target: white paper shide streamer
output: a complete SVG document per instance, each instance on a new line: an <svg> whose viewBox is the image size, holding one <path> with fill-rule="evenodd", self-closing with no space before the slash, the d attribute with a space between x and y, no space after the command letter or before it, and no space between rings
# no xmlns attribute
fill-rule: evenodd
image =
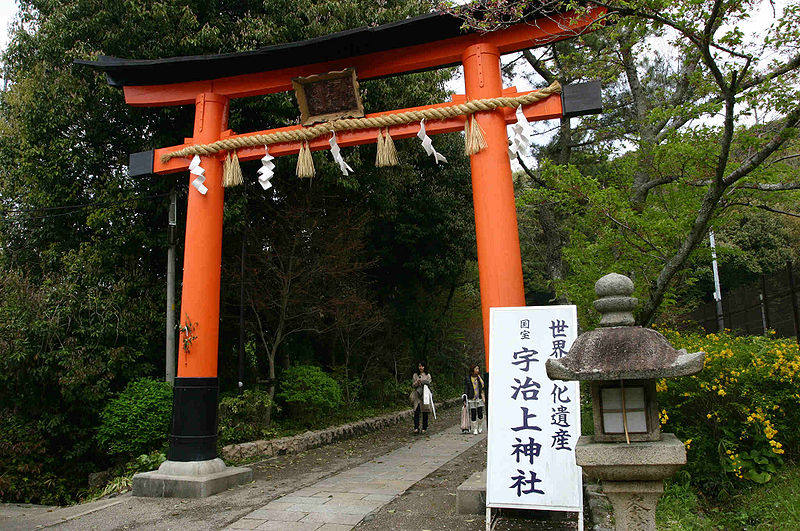
<svg viewBox="0 0 800 531"><path fill-rule="evenodd" d="M532 133L529 122L523 113L521 104L516 108L516 114L517 122L511 128L512 134L510 139L509 156L513 160L530 152Z"/></svg>
<svg viewBox="0 0 800 531"><path fill-rule="evenodd" d="M432 140L427 134L425 128L424 119L420 121L420 129L417 135L420 140L425 151L427 155L432 155L437 165L441 162L447 162L447 159L442 155L436 151L432 144Z"/></svg>
<svg viewBox="0 0 800 531"><path fill-rule="evenodd" d="M332 132L332 135L329 141L331 148L331 153L334 160L338 165L341 171L344 176L348 176L350 172L355 172L344 160L341 154L340 148L338 145L335 132Z"/></svg>
<svg viewBox="0 0 800 531"><path fill-rule="evenodd" d="M189 165L190 174L198 176L191 183L197 190L197 191L203 195L207 194L208 188L204 185L205 177L204 175L205 171L200 165L200 157L195 154Z"/></svg>
<svg viewBox="0 0 800 531"><path fill-rule="evenodd" d="M275 158L269 154L268 148L265 144L265 156L261 158L262 165L258 172L258 180L262 187L265 191L273 187L270 181L274 174L275 164L271 161Z"/></svg>

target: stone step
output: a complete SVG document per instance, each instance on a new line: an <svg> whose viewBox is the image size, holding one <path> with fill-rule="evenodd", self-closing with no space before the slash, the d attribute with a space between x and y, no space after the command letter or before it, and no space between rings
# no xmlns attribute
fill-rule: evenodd
<svg viewBox="0 0 800 531"><path fill-rule="evenodd" d="M486 494L486 470L485 468L474 473L457 488L457 495L456 499L457 505L457 512L460 514L485 514Z"/></svg>

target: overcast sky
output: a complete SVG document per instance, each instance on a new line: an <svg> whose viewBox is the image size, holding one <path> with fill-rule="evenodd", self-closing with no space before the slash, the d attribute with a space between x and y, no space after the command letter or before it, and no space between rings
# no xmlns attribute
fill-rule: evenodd
<svg viewBox="0 0 800 531"><path fill-rule="evenodd" d="M15 0L0 0L0 49L4 50L8 43L8 30L12 20L17 11L17 6Z"/></svg>

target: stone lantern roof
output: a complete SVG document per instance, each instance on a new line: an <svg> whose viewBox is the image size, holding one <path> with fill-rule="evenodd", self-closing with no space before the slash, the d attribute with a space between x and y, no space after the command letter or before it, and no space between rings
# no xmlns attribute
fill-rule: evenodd
<svg viewBox="0 0 800 531"><path fill-rule="evenodd" d="M545 365L550 379L588 381L634 379L652 379L692 375L703 369L705 352L687 353L685 349L677 350L671 346L664 336L652 329L636 326L632 311L637 305L637 299L630 296L634 290L633 282L624 275L612 273L598 280L594 287L598 298L593 304L602 315L599 328L582 334L576 339L567 355L560 359L549 359Z"/></svg>

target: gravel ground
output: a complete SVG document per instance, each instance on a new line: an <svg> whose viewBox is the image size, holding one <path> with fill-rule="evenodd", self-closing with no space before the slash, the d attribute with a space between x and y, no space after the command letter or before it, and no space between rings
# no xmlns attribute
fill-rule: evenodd
<svg viewBox="0 0 800 531"><path fill-rule="evenodd" d="M485 515L461 515L456 512L456 491L459 485L475 472L485 466L486 458L486 441L483 441L460 456L452 460L413 486L402 495L361 522L355 529L361 531L410 530L483 531L485 527ZM534 513L527 512L522 519L519 514L502 515L494 530L545 530L578 529L575 520L565 522L561 513L538 512Z"/></svg>

